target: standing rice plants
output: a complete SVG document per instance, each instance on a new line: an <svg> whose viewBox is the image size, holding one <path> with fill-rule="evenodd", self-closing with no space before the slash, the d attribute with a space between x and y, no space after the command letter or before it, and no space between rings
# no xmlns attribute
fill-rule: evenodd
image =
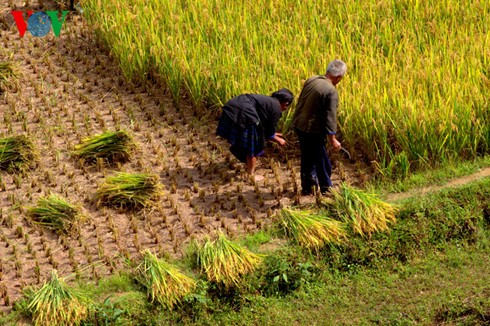
<svg viewBox="0 0 490 326"><path fill-rule="evenodd" d="M227 238L222 232L219 232L217 238L213 240L208 237L202 242L193 240L188 249L188 255L199 270L206 275L208 280L221 284L228 288L239 285L242 276L256 269L262 261L263 257L250 251L244 247L235 243Z"/></svg>
<svg viewBox="0 0 490 326"><path fill-rule="evenodd" d="M89 24L110 48L126 77L146 80L150 71L156 79L165 83L177 99L184 90L198 106L209 102L217 109L229 98L243 92L266 93L288 84L294 94L299 94L304 80L312 75L324 73L329 60L336 58L345 60L349 68L346 78L338 87L342 102L339 111L339 127L346 145L363 154L367 161L375 161L386 176L442 163L451 158L471 159L489 153L488 138L490 127L488 99L490 37L487 28L490 24L490 2L477 0L415 1L409 5L402 1L357 1L341 0L327 6L324 1L240 1L231 3L224 1L209 1L84 0L82 4ZM283 130L290 126L291 114L284 113ZM287 52L283 45L287 39L289 45ZM304 24L304 17L310 17L308 24ZM327 21L331 28L324 28Z"/></svg>
<svg viewBox="0 0 490 326"><path fill-rule="evenodd" d="M196 288L196 281L182 273L175 267L171 264L163 259L159 259L156 255L152 254L148 249L143 252L142 262L135 268L136 280L146 289L148 297L152 303L156 301L166 308L171 309L182 301L184 297Z"/></svg>
<svg viewBox="0 0 490 326"><path fill-rule="evenodd" d="M76 145L72 155L91 163L97 162L97 159L104 159L107 163L124 162L129 161L135 146L134 142L129 133L123 130L118 131L110 132L106 132L84 139L81 144Z"/></svg>
<svg viewBox="0 0 490 326"><path fill-rule="evenodd" d="M4 138L0 138L0 169L7 170L24 170L28 168L37 160L38 156L33 143L27 135L18 135Z"/></svg>
<svg viewBox="0 0 490 326"><path fill-rule="evenodd" d="M150 206L154 199L160 196L161 192L161 187L158 175L139 173L131 173L119 172L114 175L107 177L102 185L97 189L95 196L97 206L105 205L110 206L114 206L121 209L140 209Z"/></svg>
<svg viewBox="0 0 490 326"><path fill-rule="evenodd" d="M89 312L87 306L89 299L81 292L67 285L65 279L58 277L56 270L52 270L50 281L45 283L38 291L28 290L26 294L28 303L26 309L32 317L32 321L35 326L40 325L79 325L83 320L87 318Z"/></svg>
<svg viewBox="0 0 490 326"><path fill-rule="evenodd" d="M69 203L62 197L53 194L39 199L37 205L28 209L27 213L36 224L61 232L69 233L76 224L82 217L81 212L79 208Z"/></svg>
<svg viewBox="0 0 490 326"><path fill-rule="evenodd" d="M284 208L279 212L277 224L280 230L290 239L302 247L317 251L329 243L340 243L346 236L346 230L343 223L328 217L326 212L306 210L295 210L288 208Z"/></svg>
<svg viewBox="0 0 490 326"><path fill-rule="evenodd" d="M372 234L373 232L387 230L389 222L396 222L395 218L396 208L392 205L383 201L375 194L366 192L362 190L351 187L344 183L341 183L340 188L332 190L333 196L333 200L326 201L327 205L332 213L333 213L340 219L352 227L353 231L363 236Z"/></svg>

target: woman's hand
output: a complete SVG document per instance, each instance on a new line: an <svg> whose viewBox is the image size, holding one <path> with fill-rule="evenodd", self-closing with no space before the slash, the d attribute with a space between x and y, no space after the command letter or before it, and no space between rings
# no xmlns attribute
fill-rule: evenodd
<svg viewBox="0 0 490 326"><path fill-rule="evenodd" d="M283 137L281 133L275 133L273 137L271 138L280 145L283 146L287 144L286 140L281 137Z"/></svg>

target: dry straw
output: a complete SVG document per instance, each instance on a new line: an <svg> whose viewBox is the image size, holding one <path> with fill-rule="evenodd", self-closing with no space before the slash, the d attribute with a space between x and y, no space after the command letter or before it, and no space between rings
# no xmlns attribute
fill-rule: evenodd
<svg viewBox="0 0 490 326"><path fill-rule="evenodd" d="M146 288L147 294L152 303L156 301L166 308L170 309L179 304L184 296L192 292L196 286L195 280L180 272L178 269L168 262L159 258L148 250L144 250L142 260L135 270L136 274L136 280Z"/></svg>
<svg viewBox="0 0 490 326"><path fill-rule="evenodd" d="M240 282L242 276L256 269L261 262L263 257L250 251L244 247L228 239L222 232L218 232L217 238L213 240L208 237L201 243L194 239L189 248L189 254L194 260L200 271L206 275L209 280L217 283L222 284L226 287L237 286Z"/></svg>

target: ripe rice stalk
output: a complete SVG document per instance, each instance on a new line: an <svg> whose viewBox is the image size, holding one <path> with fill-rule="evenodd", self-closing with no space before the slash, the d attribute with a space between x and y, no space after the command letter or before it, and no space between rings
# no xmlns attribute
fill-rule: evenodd
<svg viewBox="0 0 490 326"><path fill-rule="evenodd" d="M188 249L188 255L192 258L199 270L207 276L208 280L222 284L226 287L237 286L240 284L240 280L242 276L256 269L263 259L262 255L256 254L230 240L220 231L215 241L208 237L204 241L203 243L196 240L192 241Z"/></svg>
<svg viewBox="0 0 490 326"><path fill-rule="evenodd" d="M131 136L127 131L119 130L120 131L106 132L84 139L81 144L76 145L74 151L72 152L72 156L80 158L90 163L96 163L98 159L102 159L108 163L125 162L130 159L135 147L135 144Z"/></svg>
<svg viewBox="0 0 490 326"><path fill-rule="evenodd" d="M196 286L196 281L182 273L178 269L168 262L159 258L147 249L142 253L143 257L141 263L136 267L135 271L136 275L135 279L146 288L147 294L152 303L156 301L166 308L171 309L180 303L184 296L192 292Z"/></svg>
<svg viewBox="0 0 490 326"><path fill-rule="evenodd" d="M32 321L35 326L40 325L79 325L88 315L89 311L87 307L89 302L89 298L81 292L67 285L65 279L58 277L56 270L52 270L50 281L45 283L38 291L27 290L27 311L32 315Z"/></svg>
<svg viewBox="0 0 490 326"><path fill-rule="evenodd" d="M7 170L15 170L17 171L27 169L37 160L38 156L33 143L27 135L18 135L4 138L0 138L0 169Z"/></svg>
<svg viewBox="0 0 490 326"><path fill-rule="evenodd" d="M28 216L30 216L35 223L48 228L61 232L69 233L77 222L83 218L79 208L69 203L63 198L56 195L52 194L48 196L40 198L36 206L32 207L27 210Z"/></svg>
<svg viewBox="0 0 490 326"><path fill-rule="evenodd" d="M332 211L343 221L351 225L354 231L362 236L366 235L370 235L374 232L387 230L389 222L395 222L396 207L382 200L375 194L366 192L362 190L351 187L344 183L341 183L340 188L331 190L333 194L333 199L328 203Z"/></svg>
<svg viewBox="0 0 490 326"><path fill-rule="evenodd" d="M302 247L317 251L329 243L338 243L342 241L346 238L346 231L344 223L330 218L325 213L317 212L310 210L295 210L288 208L283 208L279 214L278 226L286 235L290 239Z"/></svg>
<svg viewBox="0 0 490 326"><path fill-rule="evenodd" d="M147 207L151 205L153 201L161 195L161 187L158 175L139 173L131 173L119 172L114 175L107 177L104 183L97 189L95 196L97 206L105 205L110 206L114 206L121 209L139 209Z"/></svg>
<svg viewBox="0 0 490 326"><path fill-rule="evenodd" d="M348 79L339 84L341 96L347 98L339 112L339 128L346 143L369 161L373 161L388 178L393 170L394 175L423 168L455 158L471 159L489 152L490 118L488 114L489 57L490 37L485 32L490 19L488 2L477 0L417 1L408 7L404 1L358 1L338 0L336 6L325 6L324 2L287 0L274 2L259 0L252 2L196 1L157 1L135 0L84 0L84 14L103 42L109 46L126 77L145 80L149 76L167 84L176 100L185 93L195 102L201 101L217 108L234 95L244 91L264 94L288 84L294 94L299 94L305 79L316 74L323 74L330 58L343 58L348 66ZM291 129L291 110L283 115L282 130ZM306 48L312 53L326 53L322 58L301 55ZM284 40L292 40L288 51L283 51ZM311 17L308 25L303 24L304 17ZM454 66L454 58L458 58L462 64ZM331 28L324 28L326 20L332 24ZM251 78L240 78L246 74Z"/></svg>
<svg viewBox="0 0 490 326"><path fill-rule="evenodd" d="M12 62L8 61L4 61L0 62L0 92L5 89L5 87L11 78L15 77L16 73Z"/></svg>

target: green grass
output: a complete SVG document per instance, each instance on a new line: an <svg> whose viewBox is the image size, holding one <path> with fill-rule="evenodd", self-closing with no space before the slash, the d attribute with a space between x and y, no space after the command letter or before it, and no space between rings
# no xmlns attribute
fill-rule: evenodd
<svg viewBox="0 0 490 326"><path fill-rule="evenodd" d="M406 178L402 179L390 180L374 179L368 187L374 192L381 193L405 192L415 188L441 185L455 178L467 176L476 173L481 169L490 167L490 154L470 161L463 161L459 160L447 162L436 169L417 172L412 174Z"/></svg>
<svg viewBox="0 0 490 326"><path fill-rule="evenodd" d="M369 268L360 269L354 274L325 274L321 281L311 284L302 290L286 297L255 297L250 304L238 312L228 310L211 315L204 315L195 325L376 325L429 325L445 323L453 325L483 325L490 320L490 275L488 267L490 260L484 248L462 248L455 245L445 247L445 253L431 253L409 264L388 264L375 269Z"/></svg>
<svg viewBox="0 0 490 326"><path fill-rule="evenodd" d="M397 223L391 226L389 232L376 232L367 238L351 231L348 241L327 246L315 254L295 246L284 246L266 254L260 267L240 277L242 291L217 293L212 281L199 281L195 292L183 297L181 308L169 310L160 310L149 304L145 289L133 282L131 277L120 274L100 281L98 285L82 285L94 303L93 310L100 313L88 317L92 324L111 321L121 325L142 324L233 325L288 325L292 324L333 325L430 325L437 324L460 325L483 325L490 320L490 258L488 254L490 247L490 177L461 187L439 191L424 197L416 197L402 203L397 213ZM263 246L274 237L266 231L262 231L242 241L253 246ZM219 270L225 270L224 265L231 261L214 248L207 253L207 262L223 256ZM14 326L19 317L18 311L0 321ZM230 295L235 305L222 298ZM191 269L197 264L184 260ZM216 247L211 240L208 247Z"/></svg>

